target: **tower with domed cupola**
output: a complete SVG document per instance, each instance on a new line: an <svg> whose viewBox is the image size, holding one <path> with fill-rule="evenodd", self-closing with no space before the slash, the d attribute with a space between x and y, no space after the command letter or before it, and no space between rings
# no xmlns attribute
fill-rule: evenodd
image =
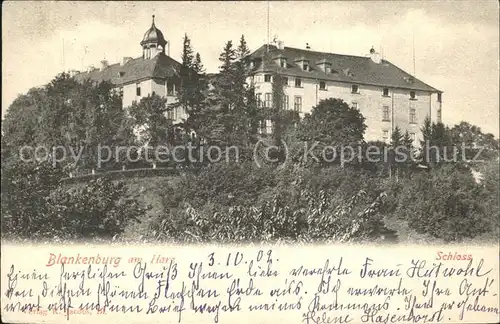
<svg viewBox="0 0 500 324"><path fill-rule="evenodd" d="M150 28L146 32L140 44L143 49L143 59L151 59L158 55L165 55L165 50L169 44L164 37L163 33L155 26L155 17L153 14L152 19L152 24Z"/></svg>

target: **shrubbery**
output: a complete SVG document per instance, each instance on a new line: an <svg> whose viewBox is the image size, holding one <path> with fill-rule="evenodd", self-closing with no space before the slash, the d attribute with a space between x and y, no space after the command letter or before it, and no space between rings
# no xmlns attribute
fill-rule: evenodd
<svg viewBox="0 0 500 324"><path fill-rule="evenodd" d="M184 198L176 201L176 211L168 213L153 226L158 239L180 242L238 242L259 241L272 242L276 241L303 242L333 241L354 242L368 239L372 241L380 237L379 232L383 227L382 216L379 212L382 206L385 193L377 188L377 181L367 176L354 176L354 170L334 167L322 170L318 173L308 169L293 167L272 171L260 169L250 164L246 167L221 164L212 166L197 175L186 178L177 188L178 192L182 192ZM194 197L184 194L189 191L193 192ZM218 186L226 181L228 186ZM193 190L198 183L199 191Z"/></svg>
<svg viewBox="0 0 500 324"><path fill-rule="evenodd" d="M144 216L146 209L128 195L124 182L114 182L105 178L97 178L80 187L65 188L61 186L54 190L47 199L48 208L47 221L52 226L52 234L65 239L110 238L123 232L129 223L140 221L140 217Z"/></svg>
<svg viewBox="0 0 500 324"><path fill-rule="evenodd" d="M105 178L94 179L79 187L67 187L60 183L61 171L47 163L30 163L20 162L12 165L2 171L2 233L11 238L48 239L58 238L66 239L110 238L122 232L130 222L139 220L145 213L146 209L138 204L136 200L129 197L124 182L117 183Z"/></svg>
<svg viewBox="0 0 500 324"><path fill-rule="evenodd" d="M440 238L448 242L453 241L460 241L467 238L473 238L493 229L489 228L482 198L484 194L482 187L476 183L469 170L455 165L444 165L439 168L417 174L406 180L399 194L396 213L408 222L409 226L420 233L427 233L435 237Z"/></svg>
<svg viewBox="0 0 500 324"><path fill-rule="evenodd" d="M49 163L28 163L20 161L10 160L12 161L2 160L2 175L1 180L2 184L1 195L2 219L2 234L9 234L19 237L32 237L45 233L47 234L51 229L51 223L47 221L48 212L46 198L49 196L52 189L58 186L62 174L61 170L53 168Z"/></svg>

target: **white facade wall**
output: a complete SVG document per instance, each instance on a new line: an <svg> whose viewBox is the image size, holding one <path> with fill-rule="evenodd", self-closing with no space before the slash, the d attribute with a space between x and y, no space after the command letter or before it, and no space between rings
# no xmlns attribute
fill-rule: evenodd
<svg viewBox="0 0 500 324"><path fill-rule="evenodd" d="M340 82L328 81L309 78L301 78L301 87L295 87L295 77L282 75L288 78L288 85L284 87L284 94L288 95L289 109L294 110L294 96L302 96L302 108L300 112L301 117L311 112L313 107L318 104L320 100L330 98L338 98L353 106L355 102L358 108L365 118L367 128L365 132L365 140L369 141L376 140L383 140L385 130L389 139L393 130L397 125L403 132L407 131L411 134L415 134L416 144L421 137L420 129L426 117L430 116L432 121L439 121L438 113L441 109L441 103L437 101L437 95L429 92L416 91L416 100L410 100L410 90L389 88L389 96L383 96L383 86L378 86L358 84L359 93L352 93L351 88L352 84ZM264 82L264 73L253 75L253 82L256 94L260 94L263 101L266 93L272 93L272 82ZM412 106L415 110L415 123L410 122L410 110ZM389 118L384 121L384 106L388 106L389 112ZM326 90L320 90L320 81L326 82ZM252 82L251 77L248 82Z"/></svg>
<svg viewBox="0 0 500 324"><path fill-rule="evenodd" d="M134 101L138 102L143 98L153 94L153 90L156 95L167 98L167 104L169 104L177 102L177 98L175 92L171 95L167 95L167 84L164 80L154 79L148 79L136 83L132 83L121 86L123 93L122 104L124 108L130 107ZM181 122L182 120L187 118L187 114L180 106L177 110L170 113L169 117L172 117L174 123ZM141 96L137 96L137 87L141 88L140 92Z"/></svg>

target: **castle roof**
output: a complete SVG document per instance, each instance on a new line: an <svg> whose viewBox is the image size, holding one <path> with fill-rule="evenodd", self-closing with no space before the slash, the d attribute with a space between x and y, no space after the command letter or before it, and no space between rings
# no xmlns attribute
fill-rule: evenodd
<svg viewBox="0 0 500 324"><path fill-rule="evenodd" d="M108 81L116 85L121 85L147 79L155 78L164 79L173 77L179 75L179 71L181 64L169 56L163 54L159 54L151 59L145 59L141 57L129 60L129 61L123 64L118 63L108 66L103 69L80 73L75 76L75 79L79 81L89 80L101 82L102 81Z"/></svg>
<svg viewBox="0 0 500 324"><path fill-rule="evenodd" d="M419 80L390 62L384 59L379 63L375 63L370 57L365 57L330 53L313 51L306 49L287 47L280 49L273 45L263 45L249 56L255 63L252 73L263 72L275 72L289 76L343 82L354 84L361 84L397 88L416 90L432 92L441 92L441 91ZM313 63L320 62L324 60L331 63L331 72L327 73L314 64L309 64L309 71L304 71L300 65L295 62L296 57ZM287 67L281 67L274 59L279 55L288 58L287 63Z"/></svg>

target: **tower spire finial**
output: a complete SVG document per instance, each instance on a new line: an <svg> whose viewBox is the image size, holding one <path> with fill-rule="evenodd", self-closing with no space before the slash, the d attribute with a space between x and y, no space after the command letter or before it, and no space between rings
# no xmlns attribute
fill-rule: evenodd
<svg viewBox="0 0 500 324"><path fill-rule="evenodd" d="M153 13L152 18L152 24L154 25L155 16Z"/></svg>

